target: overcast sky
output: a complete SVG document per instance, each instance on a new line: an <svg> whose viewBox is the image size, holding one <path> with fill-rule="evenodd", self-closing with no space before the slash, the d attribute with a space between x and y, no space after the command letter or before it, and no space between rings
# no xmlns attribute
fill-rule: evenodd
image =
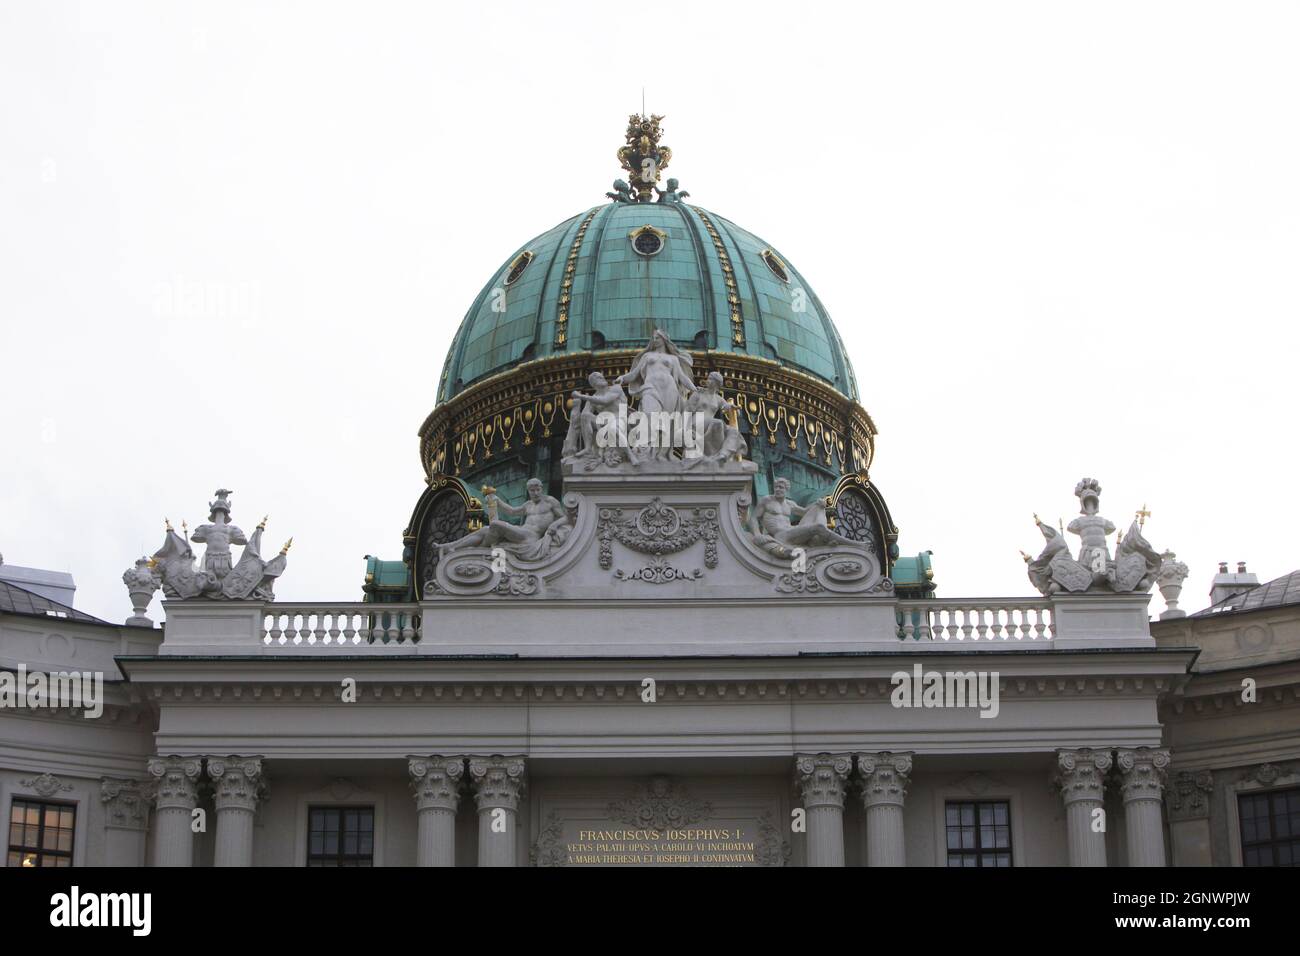
<svg viewBox="0 0 1300 956"><path fill-rule="evenodd" d="M1100 478L1103 513L1122 526L1148 503L1147 538L1191 565L1183 606L1201 608L1217 561L1247 559L1264 580L1299 568L1295 498L1300 227L1300 7L1293 3L886 4L738 3L6 3L0 9L0 544L6 563L72 571L80 609L117 621L131 613L120 573L162 543L163 517L199 524L218 485L233 488L234 521L249 530L269 511L271 546L295 536L280 599L359 599L366 554L400 558L401 534L423 485L417 438L454 331L476 294L520 243L599 201L620 171L614 158L629 111L662 112L674 172L695 201L774 243L803 273L837 322L880 436L873 475L900 526L904 554L930 548L942 597L1030 594L1019 551L1042 547L1030 513L1070 520L1080 476Z"/></svg>

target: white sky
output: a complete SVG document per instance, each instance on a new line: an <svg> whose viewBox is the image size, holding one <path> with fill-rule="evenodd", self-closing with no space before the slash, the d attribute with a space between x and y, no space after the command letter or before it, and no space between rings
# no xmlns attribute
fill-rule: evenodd
<svg viewBox="0 0 1300 956"><path fill-rule="evenodd" d="M1053 522L1078 511L1072 487L1085 474L1102 480L1102 511L1123 527L1144 501L1154 511L1146 536L1192 566L1182 605L1201 608L1217 561L1247 559L1264 580L1296 569L1297 263L1300 258L1300 7L1290 3L728 4L6 3L0 9L0 544L7 563L73 571L81 609L117 621L131 613L120 572L162 543L163 517L201 523L215 487L233 487L234 520L248 530L270 511L269 544L296 537L280 598L357 600L367 553L399 558L402 531L423 485L417 442L453 332L476 293L517 244L599 201L619 171L613 155L644 84L691 199L772 241L804 273L837 322L880 434L874 476L901 528L904 554L932 548L941 596L1030 594L1017 549L1040 550L1031 511Z"/></svg>

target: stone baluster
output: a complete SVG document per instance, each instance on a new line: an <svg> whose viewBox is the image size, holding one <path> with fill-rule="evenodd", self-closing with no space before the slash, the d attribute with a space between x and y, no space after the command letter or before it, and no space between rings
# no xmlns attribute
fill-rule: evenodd
<svg viewBox="0 0 1300 956"><path fill-rule="evenodd" d="M214 865L220 867L248 867L252 865L254 819L259 799L263 796L266 785L261 757L228 756L208 758L208 774L215 787L216 831Z"/></svg>
<svg viewBox="0 0 1300 956"><path fill-rule="evenodd" d="M518 802L526 789L525 762L523 756L471 756L468 766L479 816L478 845L478 866L483 867L504 867L517 865L516 837Z"/></svg>
<svg viewBox="0 0 1300 956"><path fill-rule="evenodd" d="M1096 821L1104 821L1104 805L1104 778L1113 763L1110 750L1076 749L1058 749L1058 768L1052 782L1059 788L1066 812L1069 866L1106 866L1105 828L1094 825Z"/></svg>
<svg viewBox="0 0 1300 956"><path fill-rule="evenodd" d="M867 865L874 867L906 865L903 810L911 773L913 754L882 752L857 755L857 763L862 785L861 795L866 814L867 834Z"/></svg>
<svg viewBox="0 0 1300 956"><path fill-rule="evenodd" d="M451 867L455 865L455 840L456 816L464 771L464 760L459 757L428 756L408 758L408 769L417 804L418 824L417 847L417 867Z"/></svg>
<svg viewBox="0 0 1300 956"><path fill-rule="evenodd" d="M819 753L814 755L796 755L795 780L800 792L806 816L807 850L807 866L844 867L845 861L843 810L848 778L852 770L852 757L848 754Z"/></svg>
<svg viewBox="0 0 1300 956"><path fill-rule="evenodd" d="M104 776L101 780L100 794L105 813L105 864L109 866L139 867L145 865L145 851L149 804L146 784L142 780Z"/></svg>
<svg viewBox="0 0 1300 956"><path fill-rule="evenodd" d="M203 765L199 758L170 756L151 758L148 763L148 770L151 780L150 788L155 799L154 846L155 865L163 867L187 867L193 865L193 844L192 815L198 800L198 787Z"/></svg>
<svg viewBox="0 0 1300 956"><path fill-rule="evenodd" d="M1170 760L1169 750L1142 747L1135 749L1120 749L1115 756L1121 775L1121 790L1125 807L1128 865L1132 867L1161 867L1166 865L1162 813L1162 804L1165 779Z"/></svg>

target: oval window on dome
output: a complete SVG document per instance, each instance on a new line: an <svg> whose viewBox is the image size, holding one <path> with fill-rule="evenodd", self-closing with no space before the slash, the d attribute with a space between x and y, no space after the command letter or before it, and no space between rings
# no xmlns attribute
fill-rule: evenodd
<svg viewBox="0 0 1300 956"><path fill-rule="evenodd" d="M518 255L511 263L508 269L504 285L509 286L519 279L534 257L534 253L526 250Z"/></svg>
<svg viewBox="0 0 1300 956"><path fill-rule="evenodd" d="M629 237L632 242L635 252L642 256L649 257L656 255L664 248L666 233L647 224L629 233Z"/></svg>
<svg viewBox="0 0 1300 956"><path fill-rule="evenodd" d="M763 260L773 274L784 283L789 283L790 279L786 265L770 248L764 250L761 254Z"/></svg>

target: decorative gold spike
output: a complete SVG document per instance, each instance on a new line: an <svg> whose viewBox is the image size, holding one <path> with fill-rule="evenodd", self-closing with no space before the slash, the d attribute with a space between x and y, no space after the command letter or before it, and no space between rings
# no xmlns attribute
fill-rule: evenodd
<svg viewBox="0 0 1300 956"><path fill-rule="evenodd" d="M260 523L257 526L259 530L264 530L269 519L269 514L264 516Z"/></svg>
<svg viewBox="0 0 1300 956"><path fill-rule="evenodd" d="M1028 563L1032 560L1030 555L1021 550L1019 552L1024 562Z"/></svg>
<svg viewBox="0 0 1300 956"><path fill-rule="evenodd" d="M1146 518L1151 516L1151 511L1147 509L1146 503L1144 503L1141 509L1137 511L1135 516L1139 519L1139 527L1143 529Z"/></svg>
<svg viewBox="0 0 1300 956"><path fill-rule="evenodd" d="M281 555L286 555L292 545L294 539L291 537L283 546L280 552Z"/></svg>
<svg viewBox="0 0 1300 956"><path fill-rule="evenodd" d="M165 530L168 532L173 532L174 530L168 518L165 518Z"/></svg>

